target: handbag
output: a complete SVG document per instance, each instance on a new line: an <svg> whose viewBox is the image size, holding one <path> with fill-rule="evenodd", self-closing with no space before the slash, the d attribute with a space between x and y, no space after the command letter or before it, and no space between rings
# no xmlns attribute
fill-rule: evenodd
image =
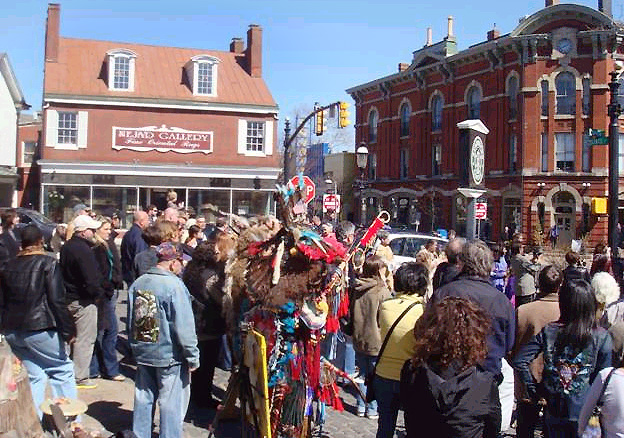
<svg viewBox="0 0 624 438"><path fill-rule="evenodd" d="M407 307L394 322L387 333L384 339L378 355L378 359L373 368L370 372L366 374L364 381L366 388L366 402L369 403L376 400L376 396L373 383L375 378L377 365L381 359L384 350L391 335L393 331L400 321L409 311L412 308L420 302L414 302Z"/></svg>
<svg viewBox="0 0 624 438"><path fill-rule="evenodd" d="M604 402L603 397L607 386L610 380L612 375L616 368L614 367L607 376L603 385L598 399L593 409L592 414L589 419L586 427L582 435L582 438L597 438L604 437L605 433L601 418L601 412Z"/></svg>

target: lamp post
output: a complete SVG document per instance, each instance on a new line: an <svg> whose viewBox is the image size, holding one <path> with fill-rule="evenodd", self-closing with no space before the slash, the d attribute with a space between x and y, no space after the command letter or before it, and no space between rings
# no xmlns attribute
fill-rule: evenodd
<svg viewBox="0 0 624 438"><path fill-rule="evenodd" d="M324 181L326 185L332 186L333 184L333 194L337 194L337 183L330 178L328 178Z"/></svg>
<svg viewBox="0 0 624 438"><path fill-rule="evenodd" d="M290 121L288 117L285 118L284 137L284 141L283 146L284 144L283 168L283 184L285 185L289 182L288 173L288 151L290 144Z"/></svg>
<svg viewBox="0 0 624 438"><path fill-rule="evenodd" d="M368 149L365 143L362 141L356 151L356 164L359 169L360 173L358 182L358 186L360 193L361 208L360 217L360 224L365 227L366 215L366 206L364 194L364 189L366 186L366 179L365 170L367 165L368 157Z"/></svg>
<svg viewBox="0 0 624 438"><path fill-rule="evenodd" d="M617 231L619 219L618 207L619 207L618 191L619 173L618 157L619 147L619 134L618 119L622 111L622 109L618 101L618 91L620 87L618 78L622 65L616 61L616 70L609 73L611 77L609 84L610 94L610 101L607 108L610 120L609 131L609 170L608 193L608 240L611 251L611 258L614 262L617 258L618 252L617 248L618 240Z"/></svg>

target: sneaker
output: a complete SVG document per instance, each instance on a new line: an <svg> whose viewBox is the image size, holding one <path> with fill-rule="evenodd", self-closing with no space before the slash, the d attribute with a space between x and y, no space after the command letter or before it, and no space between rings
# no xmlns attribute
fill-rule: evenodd
<svg viewBox="0 0 624 438"><path fill-rule="evenodd" d="M126 377L120 374L110 377L110 380L120 382L122 382L126 380Z"/></svg>
<svg viewBox="0 0 624 438"><path fill-rule="evenodd" d="M76 382L76 388L79 389L93 389L97 388L97 384L92 381L88 379L85 379L78 382Z"/></svg>
<svg viewBox="0 0 624 438"><path fill-rule="evenodd" d="M367 413L367 418L373 420L377 420L379 417L380 416L376 413L369 413L368 415Z"/></svg>
<svg viewBox="0 0 624 438"><path fill-rule="evenodd" d="M358 417L365 417L365 411L358 411L357 414Z"/></svg>

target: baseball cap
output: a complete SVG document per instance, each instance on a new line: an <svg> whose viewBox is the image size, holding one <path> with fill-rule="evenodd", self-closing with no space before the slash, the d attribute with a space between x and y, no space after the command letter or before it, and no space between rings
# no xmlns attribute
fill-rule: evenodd
<svg viewBox="0 0 624 438"><path fill-rule="evenodd" d="M170 261L176 259L182 259L182 252L178 245L171 242L164 242L156 247L156 254L159 261Z"/></svg>
<svg viewBox="0 0 624 438"><path fill-rule="evenodd" d="M83 231L87 229L99 229L102 224L101 222L96 220L92 218L88 215L78 215L73 221L75 231Z"/></svg>
<svg viewBox="0 0 624 438"><path fill-rule="evenodd" d="M73 207L73 212L76 213L79 211L84 210L88 210L88 208L85 204L81 203L77 204Z"/></svg>

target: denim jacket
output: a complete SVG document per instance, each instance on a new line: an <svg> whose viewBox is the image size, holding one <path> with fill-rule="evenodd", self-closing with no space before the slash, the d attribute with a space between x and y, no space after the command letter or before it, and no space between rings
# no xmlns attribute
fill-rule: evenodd
<svg viewBox="0 0 624 438"><path fill-rule="evenodd" d="M546 399L549 413L555 417L576 421L588 390L600 370L611 365L612 343L610 335L603 328L597 328L592 331L592 340L581 352L573 352L570 347L565 347L562 352L556 352L555 343L558 334L562 327L561 323L550 323L542 331L526 344L520 348L513 362L513 366L519 373L525 385L530 397L534 400L542 396ZM529 365L540 352L544 352L544 368L542 385L538 388L529 369Z"/></svg>
<svg viewBox="0 0 624 438"><path fill-rule="evenodd" d="M128 337L134 355L138 364L156 367L167 367L185 362L192 368L199 367L199 352L190 295L184 283L174 274L157 267L152 267L148 272L137 279L131 286L128 292Z"/></svg>

